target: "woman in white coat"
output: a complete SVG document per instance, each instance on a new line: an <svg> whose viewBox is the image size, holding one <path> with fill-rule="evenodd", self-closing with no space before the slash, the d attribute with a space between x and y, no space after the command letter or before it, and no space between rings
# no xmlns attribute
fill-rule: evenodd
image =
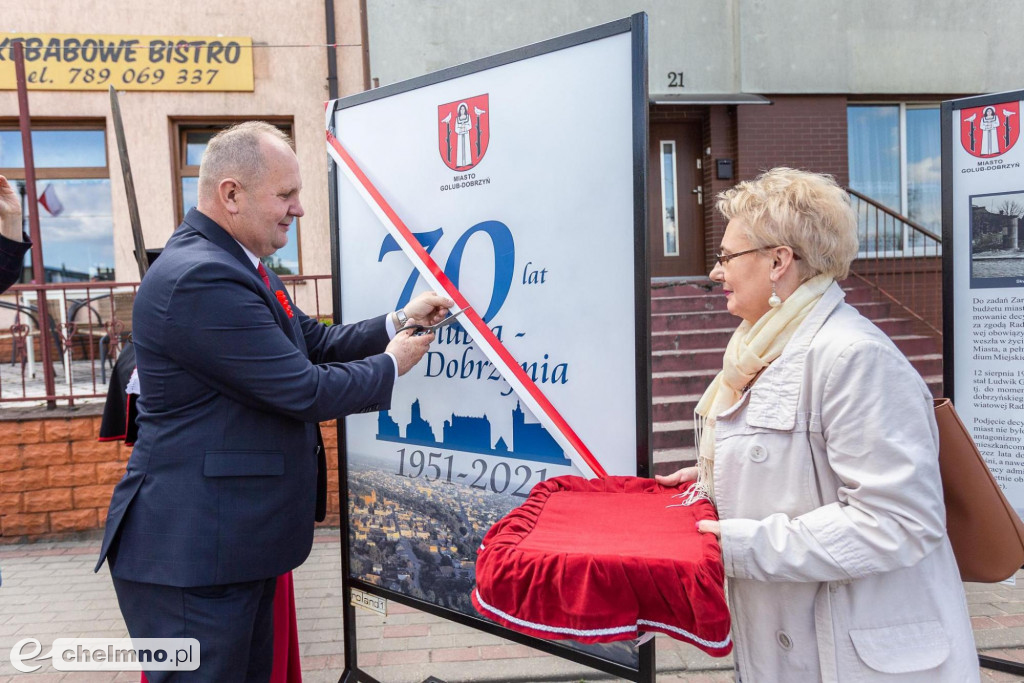
<svg viewBox="0 0 1024 683"><path fill-rule="evenodd" d="M780 167L720 194L717 207L729 221L710 278L722 284L730 312L742 320L725 353L723 368L697 405L699 464L658 480L670 486L697 477L696 491L713 498L721 520L700 522L700 530L721 538L733 628L737 680L747 683L879 681L943 683L979 680L979 668L964 592L946 532L937 453L938 439L931 398L925 383L888 337L847 303L839 285L857 252L856 219L845 192L829 177Z"/></svg>

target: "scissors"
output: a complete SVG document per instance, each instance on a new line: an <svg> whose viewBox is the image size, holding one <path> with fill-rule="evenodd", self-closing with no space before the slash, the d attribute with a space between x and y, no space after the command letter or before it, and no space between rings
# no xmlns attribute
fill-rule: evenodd
<svg viewBox="0 0 1024 683"><path fill-rule="evenodd" d="M425 326L417 324L412 324L404 326L395 333L407 330L414 330L413 336L419 336L430 333L434 333L439 329L448 325L455 321L455 319L468 309L468 307L448 316L441 321L431 326Z"/></svg>

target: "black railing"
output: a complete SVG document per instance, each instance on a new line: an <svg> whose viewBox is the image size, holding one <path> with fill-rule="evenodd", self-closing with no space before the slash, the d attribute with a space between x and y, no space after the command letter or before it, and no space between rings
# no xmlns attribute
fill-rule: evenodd
<svg viewBox="0 0 1024 683"><path fill-rule="evenodd" d="M109 376L120 351L129 340L132 329L132 309L139 283L93 282L14 286L0 297L0 403L34 404L44 401L52 407L61 401L73 406L75 401L106 397ZM328 322L331 318L331 275L282 276L292 298L306 314ZM50 363L43 362L43 326L48 331ZM38 302L43 297L46 301L45 311L41 311Z"/></svg>
<svg viewBox="0 0 1024 683"><path fill-rule="evenodd" d="M942 322L941 295L942 251L941 237L925 227L854 190L846 188L857 216L861 252L851 268L851 275L874 289L880 299L889 301L918 323L919 331L941 338Z"/></svg>

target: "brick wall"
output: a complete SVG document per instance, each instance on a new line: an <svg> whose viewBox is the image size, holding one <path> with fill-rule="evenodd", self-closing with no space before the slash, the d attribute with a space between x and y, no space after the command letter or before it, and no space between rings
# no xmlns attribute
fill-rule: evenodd
<svg viewBox="0 0 1024 683"><path fill-rule="evenodd" d="M705 236L706 266L709 272L714 264L714 254L718 251L726 225L726 220L715 208L718 194L730 188L739 181L738 168L739 155L737 133L737 110L747 106L764 106L762 105L742 105L741 107L731 106L711 106L706 128L711 154L705 166ZM717 179L716 159L732 159L734 163L734 179Z"/></svg>
<svg viewBox="0 0 1024 683"><path fill-rule="evenodd" d="M942 287L942 262L940 256L926 258L908 258L893 262L882 260L855 260L850 269L877 283L880 288L902 302L938 330L943 330ZM921 329L918 333L927 333L926 329Z"/></svg>
<svg viewBox="0 0 1024 683"><path fill-rule="evenodd" d="M762 171L779 165L832 174L842 186L848 185L847 110L846 96L781 96L769 95L774 104L737 106L738 168L737 181L753 178Z"/></svg>
<svg viewBox="0 0 1024 683"><path fill-rule="evenodd" d="M321 429L325 445L328 481L327 489L328 493L326 519L317 526L340 526L340 520L338 466L337 430L336 421L321 423Z"/></svg>
<svg viewBox="0 0 1024 683"><path fill-rule="evenodd" d="M702 123L705 153L703 166L705 229L705 260L708 271L725 229L725 220L714 208L716 195L743 180L752 179L762 171L777 166L787 166L832 174L842 186L848 184L847 101L845 96L824 95L820 96L771 96L772 105L651 106L650 123L666 123L696 121ZM715 159L734 159L734 178L719 180L716 176Z"/></svg>
<svg viewBox="0 0 1024 683"><path fill-rule="evenodd" d="M98 415L63 415L50 418L0 419L0 541L8 542L26 537L34 538L102 528L113 485L121 478L129 450L119 443L100 443L96 441L100 419Z"/></svg>
<svg viewBox="0 0 1024 683"><path fill-rule="evenodd" d="M103 528L113 487L122 478L131 449L120 442L98 442L100 406L90 405L74 412L58 409L64 414L53 416L33 414L23 417L12 416L13 409L5 408L0 424L0 543L58 537L69 533L95 531ZM328 511L324 526L337 526L339 522L339 507L336 428L334 422L322 424L328 460Z"/></svg>

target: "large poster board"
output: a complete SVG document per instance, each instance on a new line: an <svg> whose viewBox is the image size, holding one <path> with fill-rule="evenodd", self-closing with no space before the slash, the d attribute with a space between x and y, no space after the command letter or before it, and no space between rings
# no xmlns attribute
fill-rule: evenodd
<svg viewBox="0 0 1024 683"><path fill-rule="evenodd" d="M479 616L470 604L476 549L491 525L523 501L534 484L557 475L649 475L649 312L646 264L646 16L642 15L330 103L327 110L327 147L331 160L336 306L342 322L357 321L399 308L418 292L431 289L448 294L464 312L458 322L442 329L424 360L396 383L390 410L346 418L342 431L343 570L347 587L396 600L632 678L649 656L626 644L583 646L536 641L500 628Z"/></svg>
<svg viewBox="0 0 1024 683"><path fill-rule="evenodd" d="M1019 515L1024 516L1024 143L1020 139L1023 91L952 100L942 105L943 153L943 191L944 333L945 389L1007 497Z"/></svg>

